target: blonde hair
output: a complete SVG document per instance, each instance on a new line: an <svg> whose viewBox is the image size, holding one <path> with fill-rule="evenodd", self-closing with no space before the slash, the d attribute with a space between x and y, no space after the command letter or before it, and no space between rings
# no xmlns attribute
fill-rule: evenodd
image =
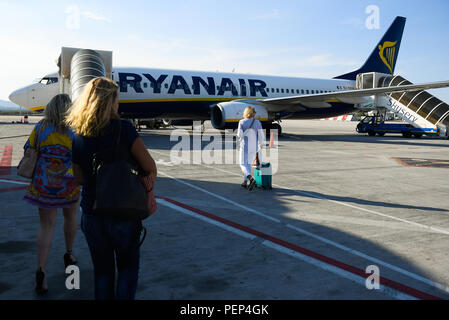
<svg viewBox="0 0 449 320"><path fill-rule="evenodd" d="M65 122L65 118L67 111L70 107L71 101L70 97L66 94L59 94L54 96L46 106L44 112L44 116L43 125L46 127L50 125L54 126L57 132L64 133L67 129Z"/></svg>
<svg viewBox="0 0 449 320"><path fill-rule="evenodd" d="M251 106L247 106L244 111L243 116L245 118L249 118L254 117L256 113L255 108Z"/></svg>
<svg viewBox="0 0 449 320"><path fill-rule="evenodd" d="M93 79L87 83L83 91L73 104L68 113L66 120L66 124L70 126L77 134L88 137L95 137L100 136L109 123L112 118L119 118L113 107L118 94L118 85L113 81L103 77Z"/></svg>

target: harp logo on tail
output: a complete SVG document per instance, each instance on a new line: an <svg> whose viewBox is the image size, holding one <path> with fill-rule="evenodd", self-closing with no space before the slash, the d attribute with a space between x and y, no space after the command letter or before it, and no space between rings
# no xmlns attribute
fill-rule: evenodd
<svg viewBox="0 0 449 320"><path fill-rule="evenodd" d="M378 46L379 51L379 55L382 61L389 69L392 74L393 72L394 65L394 61L396 50L396 45L397 41L393 42L389 41L385 41L383 44Z"/></svg>

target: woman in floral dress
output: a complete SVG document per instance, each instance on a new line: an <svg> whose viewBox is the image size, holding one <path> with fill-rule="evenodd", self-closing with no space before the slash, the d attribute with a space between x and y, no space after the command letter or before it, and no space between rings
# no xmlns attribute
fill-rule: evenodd
<svg viewBox="0 0 449 320"><path fill-rule="evenodd" d="M64 94L59 94L52 99L45 108L44 117L35 127L23 149L39 146L39 156L33 177L24 199L27 202L38 207L40 219L40 227L37 239L38 255L38 268L36 272L36 293L45 294L48 290L44 271L51 245L52 238L57 216L57 209L62 207L64 216L64 225L65 243L67 252L64 256L65 267L76 263L72 250L77 228L76 210L79 198L80 188L74 181L72 166L72 148L73 132L64 125L65 114L71 103L69 96Z"/></svg>

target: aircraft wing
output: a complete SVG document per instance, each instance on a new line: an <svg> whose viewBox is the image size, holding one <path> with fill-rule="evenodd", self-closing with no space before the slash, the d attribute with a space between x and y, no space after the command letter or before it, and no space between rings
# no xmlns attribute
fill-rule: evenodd
<svg viewBox="0 0 449 320"><path fill-rule="evenodd" d="M332 105L328 102L339 102L352 104L363 103L367 102L367 97L375 95L392 93L394 92L417 91L447 87L449 87L449 81L439 81L441 82L436 82L420 84L414 84L398 86L364 89L351 90L334 92L285 97L277 98L262 99L256 100L260 103L269 111L273 111L276 112L285 110L288 111L294 111L295 106L296 107L304 106L310 108L328 108Z"/></svg>

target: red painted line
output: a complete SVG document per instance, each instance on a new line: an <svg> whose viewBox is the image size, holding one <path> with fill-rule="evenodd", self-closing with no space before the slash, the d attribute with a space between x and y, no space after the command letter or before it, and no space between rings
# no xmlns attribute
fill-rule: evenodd
<svg viewBox="0 0 449 320"><path fill-rule="evenodd" d="M10 192L13 191L25 190L29 187L26 186L24 187L20 187L8 188L0 189L0 193Z"/></svg>
<svg viewBox="0 0 449 320"><path fill-rule="evenodd" d="M296 245L250 228L201 210L168 198L160 196L156 196L156 198L162 199L185 209L192 211L201 215L235 228L245 232L272 242L289 249L313 258L364 278L366 278L367 275L364 270L358 268L347 264ZM441 298L434 296L408 286L384 277L379 277L380 283L391 288L417 298L427 300L442 300Z"/></svg>
<svg viewBox="0 0 449 320"><path fill-rule="evenodd" d="M446 166L446 164L440 164L443 162L447 162L447 160L426 159L403 158L398 158L394 157L392 158L402 165L409 167L414 167L435 168L449 168L449 166ZM408 159L411 162L407 162Z"/></svg>
<svg viewBox="0 0 449 320"><path fill-rule="evenodd" d="M393 159L399 163L400 164L406 166L410 166L410 165L398 158L394 157L391 158Z"/></svg>
<svg viewBox="0 0 449 320"><path fill-rule="evenodd" d="M13 146L11 145L6 145L4 148L2 159L0 161L0 175L7 175L11 174L11 165Z"/></svg>
<svg viewBox="0 0 449 320"><path fill-rule="evenodd" d="M302 137L298 137L292 136L288 134L282 134L286 137L298 140L310 141L314 141L313 140L308 138Z"/></svg>

